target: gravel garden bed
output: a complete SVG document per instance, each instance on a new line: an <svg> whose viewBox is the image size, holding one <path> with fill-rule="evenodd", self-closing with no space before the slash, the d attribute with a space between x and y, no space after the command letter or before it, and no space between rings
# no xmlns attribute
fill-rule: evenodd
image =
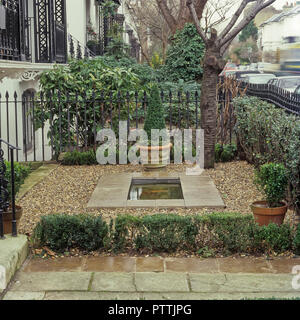
<svg viewBox="0 0 300 320"><path fill-rule="evenodd" d="M218 189L227 207L221 210L193 209L130 209L126 208L118 209L109 209L95 210L87 209L86 206L101 176L105 174L124 172L137 172L144 169L140 166L127 165L89 166L60 166L41 182L30 190L18 203L23 207L23 214L19 228L19 232L24 234L31 235L32 231L42 215L57 213L76 214L85 213L102 214L103 218L108 221L120 214L140 215L160 213L173 213L183 215L203 214L212 211L237 212L243 214L251 212L250 206L253 201L262 199L262 195L258 192L253 182L254 168L246 162L240 161L227 163L218 163L215 168L207 171ZM183 172L185 165L169 165L167 170L173 172Z"/></svg>

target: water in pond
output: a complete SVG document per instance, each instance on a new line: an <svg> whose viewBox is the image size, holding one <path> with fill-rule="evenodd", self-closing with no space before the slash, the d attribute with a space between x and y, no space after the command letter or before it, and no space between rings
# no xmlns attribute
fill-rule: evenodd
<svg viewBox="0 0 300 320"><path fill-rule="evenodd" d="M183 199L183 195L181 186L180 182L174 181L149 182L143 181L138 182L133 182L131 186L128 199L131 200L157 200L178 199Z"/></svg>

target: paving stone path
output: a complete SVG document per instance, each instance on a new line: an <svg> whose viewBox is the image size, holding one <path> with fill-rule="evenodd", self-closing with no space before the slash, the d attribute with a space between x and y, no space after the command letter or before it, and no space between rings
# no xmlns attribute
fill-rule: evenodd
<svg viewBox="0 0 300 320"><path fill-rule="evenodd" d="M11 283L3 298L5 300L189 300L263 298L300 298L300 280L295 282L295 275L291 272L296 265L300 266L300 259L290 259L282 258L271 260L267 260L263 258L226 258L222 259L168 258L150 257L146 258L108 257L86 257L80 258L71 257L52 260L28 259ZM292 284L292 280L299 285L299 289L295 289Z"/></svg>

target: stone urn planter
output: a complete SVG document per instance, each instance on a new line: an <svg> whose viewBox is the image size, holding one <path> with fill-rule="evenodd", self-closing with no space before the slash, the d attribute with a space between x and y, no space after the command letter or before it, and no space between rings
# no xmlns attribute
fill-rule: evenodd
<svg viewBox="0 0 300 320"><path fill-rule="evenodd" d="M171 142L170 144L163 146L139 146L141 156L143 164L143 167L147 170L154 170L161 169L166 167L169 159L170 151L172 147L172 146ZM154 158L152 161L152 152L153 150L155 155L158 151L159 162L157 164L157 154L156 157L156 163L154 163Z"/></svg>
<svg viewBox="0 0 300 320"><path fill-rule="evenodd" d="M3 218L4 234L11 234L12 232L12 211L11 206L6 213L5 211L3 214ZM23 211L22 207L16 205L16 215L17 227L18 227Z"/></svg>
<svg viewBox="0 0 300 320"><path fill-rule="evenodd" d="M269 223L274 223L280 226L283 222L288 208L287 204L286 204L282 202L282 206L273 208L268 207L268 205L267 201L256 201L258 202L254 202L251 206L251 209L253 213L255 221L256 222L261 226L265 226L271 224Z"/></svg>
<svg viewBox="0 0 300 320"><path fill-rule="evenodd" d="M163 132L167 135L165 120L164 111L159 90L157 85L153 85L150 90L150 96L148 101L147 112L145 119L144 129L147 135L148 143L142 143L145 145L140 145L139 148L141 155L141 159L145 169L146 170L160 169L166 167L168 158L172 144L163 145L164 139L154 142L150 140L153 139L153 130ZM152 159L151 151L155 152L154 153L155 159ZM152 144L156 144L156 146L152 146ZM155 137L158 139L161 139L159 137Z"/></svg>

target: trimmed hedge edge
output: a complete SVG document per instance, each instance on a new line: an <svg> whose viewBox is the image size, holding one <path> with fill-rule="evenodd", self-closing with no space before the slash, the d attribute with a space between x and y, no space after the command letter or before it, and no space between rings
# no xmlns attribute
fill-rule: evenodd
<svg viewBox="0 0 300 320"><path fill-rule="evenodd" d="M266 227L259 227L254 221L252 215L245 215L230 213L214 213L201 216L186 216L159 214L140 217L125 215L119 216L108 224L100 216L84 215L74 215L58 214L43 216L34 231L31 240L34 247L41 247L46 246L57 252L64 252L72 248L77 248L85 251L108 250L117 253L132 251L143 253L167 253L184 252L210 256L217 254L227 255L237 253L261 254L266 253L280 253L293 250L296 254L300 252L300 226L296 232L287 224L280 226L272 224Z"/></svg>

